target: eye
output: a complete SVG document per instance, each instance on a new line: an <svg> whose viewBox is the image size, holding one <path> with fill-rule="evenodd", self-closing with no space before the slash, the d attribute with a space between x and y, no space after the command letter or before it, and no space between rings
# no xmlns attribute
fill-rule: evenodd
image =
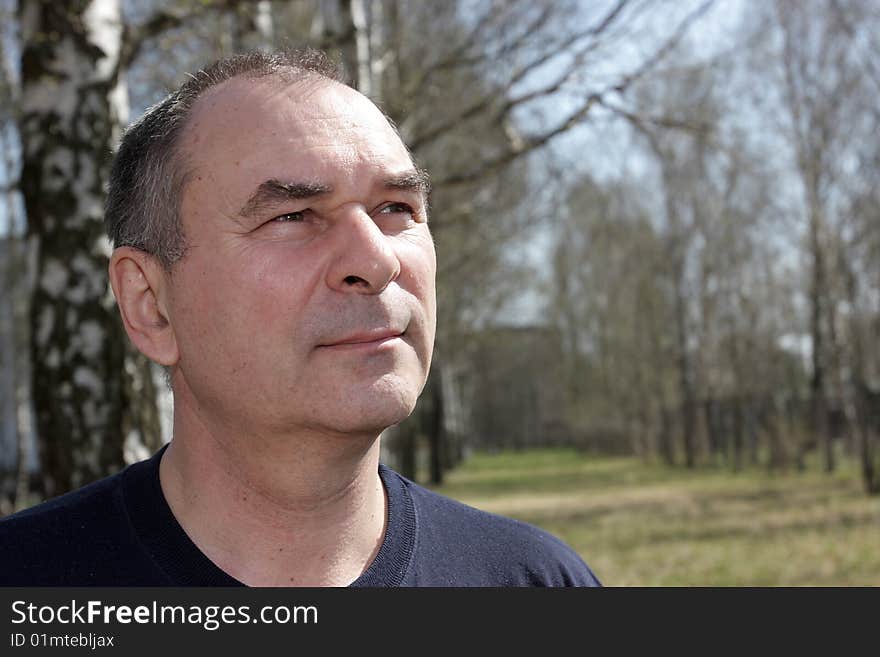
<svg viewBox="0 0 880 657"><path fill-rule="evenodd" d="M405 203L391 203L381 208L379 212L381 214L414 214L413 208Z"/></svg>
<svg viewBox="0 0 880 657"><path fill-rule="evenodd" d="M276 217L272 219L273 222L286 223L295 223L302 222L305 217L305 211L298 211L283 214Z"/></svg>

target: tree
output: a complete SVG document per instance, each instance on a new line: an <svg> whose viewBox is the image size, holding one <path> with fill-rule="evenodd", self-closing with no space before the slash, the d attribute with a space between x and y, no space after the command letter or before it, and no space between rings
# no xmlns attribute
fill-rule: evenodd
<svg viewBox="0 0 880 657"><path fill-rule="evenodd" d="M97 0L70 5L38 0L23 0L20 4L22 82L20 136L22 144L21 188L27 213L28 234L36 246L36 283L31 304L31 349L32 385L45 495L53 496L117 470L123 463L125 388L123 381L124 337L107 291L106 274L108 243L103 234L103 186L114 136L125 101L119 86L117 65L121 41L120 6L115 0Z"/></svg>
<svg viewBox="0 0 880 657"><path fill-rule="evenodd" d="M850 108L848 115L849 148L858 164L857 169L838 176L838 185L845 199L839 205L838 228L835 235L833 269L836 273L836 292L841 299L841 348L838 352L839 374L845 416L856 439L856 449L865 490L870 494L880 494L880 430L877 412L880 396L877 384L880 367L880 355L874 337L880 327L880 306L877 295L880 285L880 197L877 190L880 171L880 151L873 137L880 126L880 113L874 100L880 88L880 70L876 64L880 49L875 37L878 17L871 3L855 1L844 3L835 0L830 2L827 20L848 46L850 58L844 61L858 77L857 86L845 100Z"/></svg>
<svg viewBox="0 0 880 657"><path fill-rule="evenodd" d="M563 375L568 387L568 418L580 442L589 449L609 449L609 440L629 436L629 444L618 444L616 450L628 448L646 457L658 453L667 464L675 463L675 452L664 412L670 405L670 376L674 363L673 334L669 331L674 311L663 288L666 253L664 241L650 220L648 209L639 202L638 185L628 182L599 183L586 177L571 189L554 245L552 277L548 284L548 314L563 335Z"/></svg>
<svg viewBox="0 0 880 657"><path fill-rule="evenodd" d="M555 253L557 322L573 328L566 342L578 380L572 381L575 402L585 416L579 422L594 427L612 417L624 428L637 454L658 453L665 462L672 464L681 452L685 466L693 467L707 454L741 469L746 457L757 463L761 434L769 436L773 464L781 462L782 447L773 427L776 399L782 394L797 394L798 379L786 379L789 360L780 343L795 315L791 311L777 243L766 238L777 230L777 211L766 163L738 121L740 94L730 82L735 61L729 54L706 60L696 58L685 44L668 54L671 64L633 86L632 93L617 102L602 101L602 105L633 128L635 149L629 159L641 162L642 173L600 183L581 179L568 199L568 221L561 227Z"/></svg>

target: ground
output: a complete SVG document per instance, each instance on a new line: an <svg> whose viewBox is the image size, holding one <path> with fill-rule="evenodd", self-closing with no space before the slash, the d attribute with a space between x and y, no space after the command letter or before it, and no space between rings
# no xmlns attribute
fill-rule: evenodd
<svg viewBox="0 0 880 657"><path fill-rule="evenodd" d="M830 476L817 471L772 473L759 469L736 473L720 468L686 471L626 458L601 458L567 450L539 450L475 455L450 474L440 492L477 507L530 522L557 535L579 552L606 585L627 586L846 586L863 585L880 586L880 499L865 496L854 467L845 465Z"/></svg>

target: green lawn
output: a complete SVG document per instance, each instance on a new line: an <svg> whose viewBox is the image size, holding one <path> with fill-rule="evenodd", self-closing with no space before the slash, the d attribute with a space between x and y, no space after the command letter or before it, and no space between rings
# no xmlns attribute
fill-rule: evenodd
<svg viewBox="0 0 880 657"><path fill-rule="evenodd" d="M541 450L475 455L449 475L440 492L477 507L530 522L559 536L581 554L605 585L623 586L862 585L880 586L880 500L863 494L855 468L844 468L830 476L814 471L772 474L756 470L736 474L718 469L687 471L646 464L634 459L592 457L569 450Z"/></svg>

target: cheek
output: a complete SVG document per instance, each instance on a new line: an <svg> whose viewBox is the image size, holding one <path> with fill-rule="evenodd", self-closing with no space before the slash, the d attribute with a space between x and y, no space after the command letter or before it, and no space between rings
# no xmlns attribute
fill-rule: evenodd
<svg viewBox="0 0 880 657"><path fill-rule="evenodd" d="M299 271L294 271L291 258L273 258L250 253L203 263L194 262L180 281L179 292L175 297L178 324L184 333L184 341L203 351L205 347L213 346L218 352L214 357L224 359L240 350L252 352L259 350L261 344L270 344L272 334L281 333L290 336L292 322L296 322L298 314L295 309L302 307L309 288L303 286L304 280Z"/></svg>
<svg viewBox="0 0 880 657"><path fill-rule="evenodd" d="M402 273L407 289L414 294L427 305L433 307L435 295L436 257L433 242L426 228L424 233L413 239L406 242L399 248L398 256L402 264Z"/></svg>
<svg viewBox="0 0 880 657"><path fill-rule="evenodd" d="M402 287L416 298L423 312L420 324L422 359L429 358L432 351L436 324L436 292L435 288L436 268L436 262L433 244L428 236L427 241L409 243L404 250L399 251L402 265L400 283Z"/></svg>

